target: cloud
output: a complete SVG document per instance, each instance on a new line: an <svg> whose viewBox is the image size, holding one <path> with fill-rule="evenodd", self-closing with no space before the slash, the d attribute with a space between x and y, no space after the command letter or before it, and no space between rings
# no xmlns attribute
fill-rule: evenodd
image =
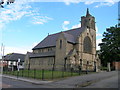
<svg viewBox="0 0 120 90"><path fill-rule="evenodd" d="M81 23L80 23L76 25L74 25L73 24L72 29L81 27Z"/></svg>
<svg viewBox="0 0 120 90"><path fill-rule="evenodd" d="M32 52L32 48L38 44L39 43L34 42L36 43L31 44L33 45L27 46L21 46L17 47L13 46L5 46L4 55L11 53L17 53L26 54L28 52Z"/></svg>
<svg viewBox="0 0 120 90"><path fill-rule="evenodd" d="M97 8L103 6L113 6L111 5L115 4L115 2L101 2L101 3L95 6Z"/></svg>
<svg viewBox="0 0 120 90"><path fill-rule="evenodd" d="M68 27L65 27L70 24L70 21L64 21L62 25L62 29L64 30L68 30Z"/></svg>
<svg viewBox="0 0 120 90"><path fill-rule="evenodd" d="M4 54L7 55L5 54L14 53L19 53L26 54L28 52L32 52L32 48L36 46L38 43L39 42L34 42L34 43L28 46L5 46Z"/></svg>
<svg viewBox="0 0 120 90"><path fill-rule="evenodd" d="M66 5L70 5L72 3L77 3L75 4L82 2L83 2L88 5L96 2L104 3L108 3L106 4L102 4L95 6L98 7L104 5L108 5L109 6L114 4L118 2L120 0L27 0L25 1L32 2L64 2Z"/></svg>
<svg viewBox="0 0 120 90"><path fill-rule="evenodd" d="M40 10L39 12L37 8L30 7L32 6L25 0L21 0L23 1L16 0L15 3L5 6L5 8L1 9L0 12L0 23L2 23L0 26L0 30L1 28L2 27L6 25L4 24L7 24L13 21L19 20L23 18L24 17L31 17L33 22L33 24L43 24L47 22L49 21L47 20L51 20L53 19L46 16L41 16L40 12L39 14Z"/></svg>
<svg viewBox="0 0 120 90"><path fill-rule="evenodd" d="M68 21L64 21L63 24L66 25L70 24L70 22Z"/></svg>
<svg viewBox="0 0 120 90"><path fill-rule="evenodd" d="M111 6L118 2L120 0L60 0L63 1L66 5L70 5L72 3L78 3L83 2L87 5L93 4L93 3L97 2L101 3L97 5L94 7L98 7L106 5L107 6Z"/></svg>
<svg viewBox="0 0 120 90"><path fill-rule="evenodd" d="M11 21L19 20L20 19L24 16L28 14L30 14L30 10L28 9L32 8L26 3L22 2L16 2L12 4L5 7L6 8L1 9L0 14L1 12L0 16L0 18L1 16L0 21L4 23L9 23Z"/></svg>
<svg viewBox="0 0 120 90"><path fill-rule="evenodd" d="M28 52L26 51L31 51L31 49L27 47L12 47L9 46L5 47L5 55L11 53L19 53L26 54Z"/></svg>
<svg viewBox="0 0 120 90"><path fill-rule="evenodd" d="M64 0L63 1L66 5L70 5L70 3L79 3L83 0ZM62 0L61 0L61 1L62 1Z"/></svg>
<svg viewBox="0 0 120 90"><path fill-rule="evenodd" d="M98 32L98 27L96 25L96 36L99 37L97 36L102 36L102 34Z"/></svg>
<svg viewBox="0 0 120 90"><path fill-rule="evenodd" d="M100 46L98 46L100 42L101 43L102 43L102 39L97 39L96 42L96 49L99 50L100 50Z"/></svg>
<svg viewBox="0 0 120 90"><path fill-rule="evenodd" d="M34 16L33 19L32 23L35 24L42 24L46 23L50 20L52 20L54 19L46 16Z"/></svg>

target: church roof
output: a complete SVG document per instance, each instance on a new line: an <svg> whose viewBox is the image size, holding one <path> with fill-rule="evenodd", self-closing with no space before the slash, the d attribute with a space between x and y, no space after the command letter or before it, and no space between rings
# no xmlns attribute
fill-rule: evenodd
<svg viewBox="0 0 120 90"><path fill-rule="evenodd" d="M66 38L68 42L75 44L76 42L77 37L84 31L84 28L82 27L78 28L77 28L66 31L61 32L54 34L49 35L44 39L37 45L33 48L33 50L42 48L51 47L55 47L56 45L56 41L61 33L63 33Z"/></svg>
<svg viewBox="0 0 120 90"><path fill-rule="evenodd" d="M55 52L53 51L49 51L51 52L47 52L37 53L33 53L30 55L30 59L31 58L44 57L51 57L55 56Z"/></svg>
<svg viewBox="0 0 120 90"><path fill-rule="evenodd" d="M63 32L64 36L67 40L69 42L74 44L75 43L75 39L74 39L73 35Z"/></svg>

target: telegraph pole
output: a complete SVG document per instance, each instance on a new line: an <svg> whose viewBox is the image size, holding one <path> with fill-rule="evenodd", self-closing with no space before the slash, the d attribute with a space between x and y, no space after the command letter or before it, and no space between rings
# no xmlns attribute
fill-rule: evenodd
<svg viewBox="0 0 120 90"><path fill-rule="evenodd" d="M1 65L1 75L3 72L3 67L4 55L4 51L5 47L3 43L2 42L1 49L1 58L2 56Z"/></svg>

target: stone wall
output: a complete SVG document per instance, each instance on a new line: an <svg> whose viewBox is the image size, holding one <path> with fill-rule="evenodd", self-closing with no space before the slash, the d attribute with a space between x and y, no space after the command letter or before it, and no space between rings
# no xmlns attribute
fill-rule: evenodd
<svg viewBox="0 0 120 90"><path fill-rule="evenodd" d="M31 58L30 61L30 69L48 69L48 70L53 68L54 61L54 57L46 57L44 58Z"/></svg>
<svg viewBox="0 0 120 90"><path fill-rule="evenodd" d="M40 53L52 51L55 51L55 47L47 47L49 48L45 48L37 49L33 50L33 53Z"/></svg>
<svg viewBox="0 0 120 90"><path fill-rule="evenodd" d="M85 28L84 32L82 32L82 33L77 39L77 43L75 47L77 52L78 52L78 54L80 58L78 58L82 60L82 70L86 70L86 68L87 66L89 70L94 70L94 62L98 62L96 60L96 31L92 29ZM85 43L84 45L84 40L87 36L88 37L90 38L92 51L89 53L85 53L84 51Z"/></svg>

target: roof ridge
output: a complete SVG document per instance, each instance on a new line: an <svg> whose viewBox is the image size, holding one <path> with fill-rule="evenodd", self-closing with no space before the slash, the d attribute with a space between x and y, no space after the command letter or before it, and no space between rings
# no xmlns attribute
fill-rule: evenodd
<svg viewBox="0 0 120 90"><path fill-rule="evenodd" d="M61 33L65 33L69 31L75 30L80 28L82 27L78 27L78 28L71 29L66 31L63 31L56 33L48 35L49 36L55 35ZM71 34L70 33L70 35L71 35Z"/></svg>

